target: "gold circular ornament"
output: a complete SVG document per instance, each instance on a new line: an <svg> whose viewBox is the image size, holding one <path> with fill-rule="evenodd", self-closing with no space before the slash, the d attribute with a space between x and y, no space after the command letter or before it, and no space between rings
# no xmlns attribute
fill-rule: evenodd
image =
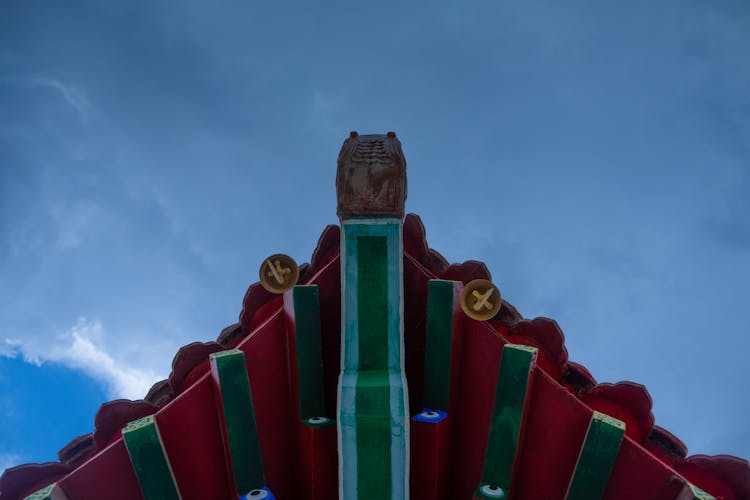
<svg viewBox="0 0 750 500"><path fill-rule="evenodd" d="M280 294L292 289L297 283L299 276L299 269L295 261L289 256L282 254L276 254L265 259L261 265L259 272L260 281L263 287L270 292Z"/></svg>
<svg viewBox="0 0 750 500"><path fill-rule="evenodd" d="M499 311L501 306L501 296L498 288L489 281L484 279L475 279L466 284L463 289L461 294L460 301L461 307L465 314L473 319L482 321L490 319L496 315Z"/></svg>

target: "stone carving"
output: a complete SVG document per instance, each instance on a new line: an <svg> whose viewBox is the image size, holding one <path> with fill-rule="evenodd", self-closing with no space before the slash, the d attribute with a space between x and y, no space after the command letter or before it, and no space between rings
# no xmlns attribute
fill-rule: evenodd
<svg viewBox="0 0 750 500"><path fill-rule="evenodd" d="M336 183L338 204L336 213L341 217L368 216L389 216L403 218L406 195L406 164L400 142L392 131L385 135L360 135L356 132L351 132L350 137L345 140L339 154Z"/></svg>

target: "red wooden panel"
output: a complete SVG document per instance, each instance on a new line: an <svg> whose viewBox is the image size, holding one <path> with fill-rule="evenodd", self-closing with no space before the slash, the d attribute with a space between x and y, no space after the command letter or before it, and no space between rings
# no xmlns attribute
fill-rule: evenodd
<svg viewBox="0 0 750 500"><path fill-rule="evenodd" d="M336 412L338 375L340 371L341 317L340 274L340 258L336 256L309 280L309 284L317 284L319 288L320 314L321 320L321 339L323 362L324 389L326 402L326 417L335 418Z"/></svg>
<svg viewBox="0 0 750 500"><path fill-rule="evenodd" d="M100 500L104 498L108 500L137 500L143 498L125 446L121 437L90 460L58 482L71 500Z"/></svg>
<svg viewBox="0 0 750 500"><path fill-rule="evenodd" d="M447 496L448 489L447 484L453 472L448 470L450 442L449 440L450 416L437 423L411 420L410 425L410 466L410 490L411 498L419 500L444 500Z"/></svg>
<svg viewBox="0 0 750 500"><path fill-rule="evenodd" d="M338 492L338 463L337 430L335 425L323 427L313 427L299 424L300 438L300 452L302 492L301 498L312 500L332 500L337 498Z"/></svg>
<svg viewBox="0 0 750 500"><path fill-rule="evenodd" d="M410 255L404 254L404 330L405 334L404 347L405 372L408 383L409 409L411 415L421 411L423 407L424 377L424 361L426 330L427 293L428 271L421 267Z"/></svg>
<svg viewBox="0 0 750 500"><path fill-rule="evenodd" d="M338 458L336 426L308 426L301 423L299 400L297 352L296 347L296 331L291 311L292 303L287 301L283 312L287 341L287 358L289 366L289 399L291 419L297 431L298 442L293 445L297 447L294 453L296 466L300 476L295 479L303 498L314 500L330 500L338 495ZM324 393L326 408L326 417L334 417L336 413L335 409L340 346L340 282L339 259L334 257L306 282L318 285L321 326L321 338L324 373ZM276 489L272 488L276 496L280 498L280 494Z"/></svg>
<svg viewBox="0 0 750 500"><path fill-rule="evenodd" d="M623 381L615 384L607 383L602 383L583 393L581 399L585 404L595 410L623 421L626 425L626 434L639 444L645 444L647 438L650 434L654 426L654 417L651 411L652 407L652 400L647 390L643 385L627 381Z"/></svg>
<svg viewBox="0 0 750 500"><path fill-rule="evenodd" d="M220 499L232 497L223 450L220 422L218 418L212 381L207 373L177 398L172 401L155 415L161 437L177 484L183 500L214 498Z"/></svg>
<svg viewBox="0 0 750 500"><path fill-rule="evenodd" d="M449 412L455 423L453 463L450 468L453 481L451 498L464 499L472 498L472 494L480 482L483 467L490 420L492 414L502 347L505 343L495 331L485 324L477 321L466 321L462 333L461 361L459 383L462 389L456 398L452 396L451 407Z"/></svg>
<svg viewBox="0 0 750 500"><path fill-rule="evenodd" d="M462 390L460 386L461 372L462 341L464 334L465 315L460 313L453 316L451 359L451 365L444 369L450 370L450 400L447 417L438 423L430 423L411 420L411 451L410 490L413 498L424 499L445 499L451 489L455 474L451 467L455 429L453 414L458 414ZM434 276L410 255L405 255L404 260L406 370L412 411L415 414L423 408L424 378L424 363L426 332L427 284Z"/></svg>
<svg viewBox="0 0 750 500"><path fill-rule="evenodd" d="M298 366L296 340L296 327L294 321L293 300L285 298L282 304L282 311L284 334L286 338L286 352L285 356L288 367L288 377L290 406L291 418L293 422L299 423L301 419L300 412L298 377Z"/></svg>
<svg viewBox="0 0 750 500"><path fill-rule="evenodd" d="M694 485L722 500L737 500L750 498L750 465L747 460L729 455L718 455L714 456L700 455L695 455L681 461L677 464L676 469L680 474Z"/></svg>
<svg viewBox="0 0 750 500"><path fill-rule="evenodd" d="M13 500L19 498L24 498L53 483L58 481L72 470L72 466L55 462L48 462L41 464L28 463L6 469L0 476L0 498L4 499Z"/></svg>
<svg viewBox="0 0 750 500"><path fill-rule="evenodd" d="M297 463L298 448L297 443L297 422L294 418L297 401L292 399L291 383L292 377L288 353L289 349L282 308L280 308L236 347L245 353L266 480L268 486L279 499L298 498Z"/></svg>
<svg viewBox="0 0 750 500"><path fill-rule="evenodd" d="M607 500L631 500L635 498L662 500L659 496L664 492L670 480L671 476L675 474L673 470L656 458L626 435L623 439L604 497Z"/></svg>
<svg viewBox="0 0 750 500"><path fill-rule="evenodd" d="M526 417L526 426L517 465L514 474L514 481L511 491L511 496L516 499L535 498L552 500L565 498L568 484L575 468L581 446L587 431L592 411L580 403L577 398L557 384L548 374L541 370L535 370L531 386L530 403Z"/></svg>

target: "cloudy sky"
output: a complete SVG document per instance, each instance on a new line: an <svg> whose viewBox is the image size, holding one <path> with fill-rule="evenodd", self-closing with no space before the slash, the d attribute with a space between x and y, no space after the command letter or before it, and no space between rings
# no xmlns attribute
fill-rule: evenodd
<svg viewBox="0 0 750 500"><path fill-rule="evenodd" d="M655 420L685 441L691 453L750 455L748 376L750 277L750 3L740 0L629 1L623 2L537 0L409 3L227 1L220 3L135 0L127 2L4 1L0 6L0 469L26 461L49 461L74 436L91 431L97 406L110 398L141 398L153 381L168 375L173 354L185 342L211 340L238 317L242 297L264 256L281 251L306 262L324 225L336 222L334 180L337 151L350 130L368 133L398 132L407 158L410 191L406 210L422 215L430 244L452 261L484 260L505 296L527 317L554 317L564 330L571 359L585 364L600 381L632 380L645 384L653 397Z"/></svg>

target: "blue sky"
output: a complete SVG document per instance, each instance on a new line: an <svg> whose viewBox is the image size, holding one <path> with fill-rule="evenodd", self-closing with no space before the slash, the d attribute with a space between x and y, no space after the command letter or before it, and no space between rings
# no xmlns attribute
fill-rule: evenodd
<svg viewBox="0 0 750 500"><path fill-rule="evenodd" d="M168 374L173 354L186 342L211 339L237 319L243 295L264 256L281 251L306 262L325 224L336 223L334 181L337 151L350 130L373 134L395 129L404 146L410 182L407 210L422 215L430 244L452 261L484 260L505 296L527 317L552 316L565 331L570 358L587 366L599 381L633 380L647 385L654 400L655 420L685 441L691 453L750 455L747 311L750 295L750 3L739 1L613 2L532 0L412 3L288 2L75 2L9 1L0 8L0 469L23 462L50 460L72 437L90 431L98 404L115 397L141 398L152 382Z"/></svg>

